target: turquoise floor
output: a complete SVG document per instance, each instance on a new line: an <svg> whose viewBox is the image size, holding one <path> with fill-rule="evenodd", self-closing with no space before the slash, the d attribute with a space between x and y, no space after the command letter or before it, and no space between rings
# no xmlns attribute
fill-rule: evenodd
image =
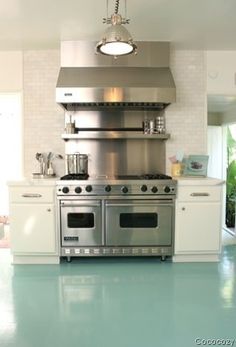
<svg viewBox="0 0 236 347"><path fill-rule="evenodd" d="M139 347L187 347L204 345L204 339L236 339L236 245L228 245L224 249L221 263L181 264L163 263L155 259L84 259L58 265L34 266L11 266L9 251L0 250L0 347Z"/></svg>

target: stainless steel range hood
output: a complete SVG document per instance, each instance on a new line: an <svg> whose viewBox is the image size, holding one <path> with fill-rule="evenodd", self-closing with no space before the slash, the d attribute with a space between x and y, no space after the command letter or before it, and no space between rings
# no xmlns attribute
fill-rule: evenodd
<svg viewBox="0 0 236 347"><path fill-rule="evenodd" d="M110 57L95 55L94 50L95 43L75 42L69 42L62 44L62 65L57 82L56 95L56 101L60 104L67 110L92 109L105 108L109 107L139 109L162 109L171 103L175 102L176 94L174 81L169 66L169 43L164 42L160 43L156 42L138 42L139 52L137 56L120 57L116 60Z"/></svg>

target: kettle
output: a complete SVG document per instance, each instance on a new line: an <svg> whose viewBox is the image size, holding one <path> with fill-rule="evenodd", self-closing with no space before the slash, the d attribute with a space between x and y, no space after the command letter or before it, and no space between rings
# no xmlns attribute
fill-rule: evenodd
<svg viewBox="0 0 236 347"><path fill-rule="evenodd" d="M66 173L69 174L88 174L88 155L86 154L75 153L73 154L67 154L66 157Z"/></svg>

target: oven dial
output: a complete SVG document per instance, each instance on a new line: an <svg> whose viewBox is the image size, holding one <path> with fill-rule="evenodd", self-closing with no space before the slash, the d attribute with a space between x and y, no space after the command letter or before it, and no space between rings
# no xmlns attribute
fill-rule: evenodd
<svg viewBox="0 0 236 347"><path fill-rule="evenodd" d="M158 188L155 186L151 188L151 190L153 193L157 193L158 192Z"/></svg>
<svg viewBox="0 0 236 347"><path fill-rule="evenodd" d="M141 191L144 192L148 191L147 190L147 186L146 185L142 185L141 187Z"/></svg>
<svg viewBox="0 0 236 347"><path fill-rule="evenodd" d="M81 187L76 187L75 189L75 193L80 194L82 191Z"/></svg>
<svg viewBox="0 0 236 347"><path fill-rule="evenodd" d="M110 185L106 185L108 186L104 186L106 187L104 188L106 192L110 192L111 190L111 186Z"/></svg>
<svg viewBox="0 0 236 347"><path fill-rule="evenodd" d="M128 188L125 186L124 185L121 189L121 190L123 193L127 193L128 192Z"/></svg>
<svg viewBox="0 0 236 347"><path fill-rule="evenodd" d="M91 192L92 191L92 187L93 186L90 185L86 186L85 190L88 192Z"/></svg>
<svg viewBox="0 0 236 347"><path fill-rule="evenodd" d="M62 192L66 194L69 193L69 188L67 187L63 187L62 190Z"/></svg>
<svg viewBox="0 0 236 347"><path fill-rule="evenodd" d="M166 193L170 193L170 187L169 186L165 186L164 191Z"/></svg>

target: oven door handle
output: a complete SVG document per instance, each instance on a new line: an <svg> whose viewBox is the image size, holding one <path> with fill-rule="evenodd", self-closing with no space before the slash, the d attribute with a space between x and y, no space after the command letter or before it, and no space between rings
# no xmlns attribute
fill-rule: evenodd
<svg viewBox="0 0 236 347"><path fill-rule="evenodd" d="M101 202L87 201L61 201L61 207L88 207L86 206L93 207L97 207L101 206L100 203Z"/></svg>
<svg viewBox="0 0 236 347"><path fill-rule="evenodd" d="M169 201L159 201L155 203L151 202L147 202L143 201L142 203L110 203L110 202L106 204L106 207L134 207L139 206L137 207L144 206L151 206L153 207L157 205L160 206L164 205L165 206L174 206L172 205L174 204Z"/></svg>

